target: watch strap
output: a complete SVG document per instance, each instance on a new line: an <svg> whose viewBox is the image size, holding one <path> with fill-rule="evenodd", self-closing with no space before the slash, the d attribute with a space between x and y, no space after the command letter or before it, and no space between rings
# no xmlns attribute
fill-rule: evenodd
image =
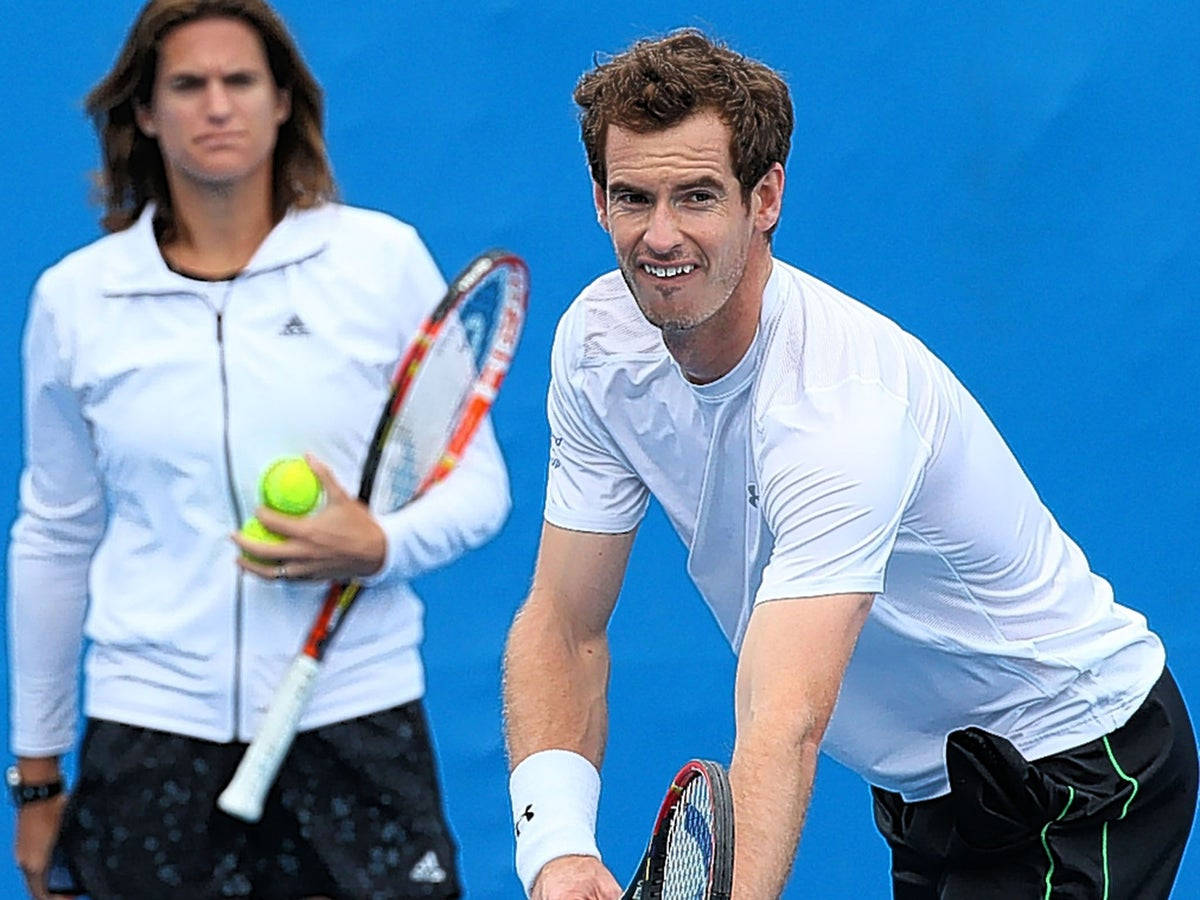
<svg viewBox="0 0 1200 900"><path fill-rule="evenodd" d="M14 804L19 807L32 803L48 800L60 794L64 788L64 783L61 778L53 781L39 784L22 784L10 785L11 796Z"/></svg>

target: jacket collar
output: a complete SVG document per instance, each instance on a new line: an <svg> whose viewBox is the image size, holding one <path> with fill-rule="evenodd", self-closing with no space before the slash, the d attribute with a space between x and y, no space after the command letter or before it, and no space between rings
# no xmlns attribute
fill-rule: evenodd
<svg viewBox="0 0 1200 900"><path fill-rule="evenodd" d="M149 203L134 224L124 231L112 236L113 244L107 268L101 283L102 295L111 297L137 295L175 295L192 291L192 281L169 269L158 247L153 228L154 204ZM333 232L337 209L335 204L328 203L304 210L291 209L269 233L238 277L245 278L303 261L319 254L327 247Z"/></svg>

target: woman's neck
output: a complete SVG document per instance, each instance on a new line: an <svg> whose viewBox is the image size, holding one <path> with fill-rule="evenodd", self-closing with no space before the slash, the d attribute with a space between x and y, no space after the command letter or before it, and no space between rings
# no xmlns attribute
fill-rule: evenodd
<svg viewBox="0 0 1200 900"><path fill-rule="evenodd" d="M258 178L232 186L199 185L186 179L170 178L174 230L168 241L161 244L160 250L171 267L204 277L220 277L244 269L275 224L271 198L270 171L266 170L266 180Z"/></svg>

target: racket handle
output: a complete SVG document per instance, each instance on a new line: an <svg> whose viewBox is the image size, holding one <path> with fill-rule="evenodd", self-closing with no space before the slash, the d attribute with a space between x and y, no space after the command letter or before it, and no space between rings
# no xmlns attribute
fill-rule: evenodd
<svg viewBox="0 0 1200 900"><path fill-rule="evenodd" d="M256 735L243 756L233 778L218 799L218 807L230 815L248 822L257 822L261 817L266 796L294 739L302 715L313 692L320 663L305 653L295 658L277 691Z"/></svg>

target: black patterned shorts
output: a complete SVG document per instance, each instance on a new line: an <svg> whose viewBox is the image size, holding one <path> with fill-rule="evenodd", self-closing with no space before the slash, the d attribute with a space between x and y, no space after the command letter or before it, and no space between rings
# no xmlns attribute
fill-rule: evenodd
<svg viewBox="0 0 1200 900"><path fill-rule="evenodd" d="M246 746L240 743L216 743L103 720L89 720L80 753L79 774L65 813L56 855L60 863L50 888L102 900L253 898L265 900L326 896L339 900L459 897L455 845L443 816L434 757L420 700L393 709L301 733L285 761L259 823L248 825L217 810L216 798L233 773Z"/></svg>

